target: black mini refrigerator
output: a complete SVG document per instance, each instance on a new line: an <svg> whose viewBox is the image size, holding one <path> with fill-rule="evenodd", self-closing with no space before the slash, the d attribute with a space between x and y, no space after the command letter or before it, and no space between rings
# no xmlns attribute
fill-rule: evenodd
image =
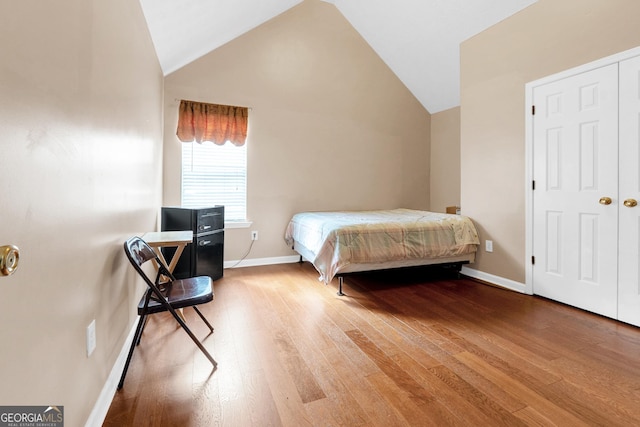
<svg viewBox="0 0 640 427"><path fill-rule="evenodd" d="M210 276L213 281L223 277L224 236L224 206L213 206L215 207L199 208L161 207L161 231L193 230L193 241L186 246L173 272L175 277L179 279L197 276ZM166 259L170 259L175 252L175 248L163 248L163 253Z"/></svg>

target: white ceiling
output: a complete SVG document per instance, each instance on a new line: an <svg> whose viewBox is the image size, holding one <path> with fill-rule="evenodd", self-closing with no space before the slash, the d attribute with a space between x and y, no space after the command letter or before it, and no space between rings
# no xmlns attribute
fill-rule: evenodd
<svg viewBox="0 0 640 427"><path fill-rule="evenodd" d="M460 88L459 45L463 41L530 5L538 0L322 0L335 6L430 113L435 113L460 105ZM167 75L298 4L301 0L140 0L163 72Z"/></svg>

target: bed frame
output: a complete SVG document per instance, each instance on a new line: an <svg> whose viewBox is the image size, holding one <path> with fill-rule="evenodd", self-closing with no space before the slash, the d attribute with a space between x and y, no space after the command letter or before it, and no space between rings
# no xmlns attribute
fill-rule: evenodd
<svg viewBox="0 0 640 427"><path fill-rule="evenodd" d="M474 262L475 258L475 252L453 257L435 258L425 258L406 260L377 263L373 263L351 264L339 270L336 274L339 281L339 289L336 295L343 296L347 295L343 291L343 287L344 275L350 273L392 269L431 265L440 265L454 267L458 273L461 269L462 265ZM295 241L291 248L300 254L300 258L299 262L303 262L304 259L311 260L314 254L303 245Z"/></svg>

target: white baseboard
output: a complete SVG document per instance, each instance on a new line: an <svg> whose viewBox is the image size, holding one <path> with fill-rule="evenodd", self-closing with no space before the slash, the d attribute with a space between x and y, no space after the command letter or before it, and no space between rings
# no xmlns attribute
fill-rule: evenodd
<svg viewBox="0 0 640 427"><path fill-rule="evenodd" d="M461 273L467 276L478 279L491 284L515 291L522 293L527 293L525 284L477 270L462 265ZM240 262L236 261L224 261L224 268L236 268L269 265L282 264L299 262L301 256L297 255L289 256L246 259Z"/></svg>
<svg viewBox="0 0 640 427"><path fill-rule="evenodd" d="M135 334L135 332L139 319L137 319L129 333L124 343L120 353L95 404L93 409L84 427L98 427L102 426L112 402L116 392L118 383L124 367L130 346Z"/></svg>
<svg viewBox="0 0 640 427"><path fill-rule="evenodd" d="M223 268L236 268L256 266L270 265L292 263L298 262L300 259L300 255L293 255L289 256L261 258L246 259L238 262L238 260L232 261L225 261Z"/></svg>
<svg viewBox="0 0 640 427"><path fill-rule="evenodd" d="M487 282L491 284L522 293L527 293L525 284L508 279L504 278L480 271L464 266L462 265L461 274Z"/></svg>

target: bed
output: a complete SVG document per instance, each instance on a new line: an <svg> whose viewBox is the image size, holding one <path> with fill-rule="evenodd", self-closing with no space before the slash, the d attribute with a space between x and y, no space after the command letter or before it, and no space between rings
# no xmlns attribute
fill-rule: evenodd
<svg viewBox="0 0 640 427"><path fill-rule="evenodd" d="M319 280L327 284L335 277L339 278L339 295L342 295L343 274L347 273L436 264L460 265L473 262L480 242L473 222L466 216L400 208L400 209L368 211L306 212L294 214L285 230L285 242L303 258L311 262L320 274Z"/></svg>

